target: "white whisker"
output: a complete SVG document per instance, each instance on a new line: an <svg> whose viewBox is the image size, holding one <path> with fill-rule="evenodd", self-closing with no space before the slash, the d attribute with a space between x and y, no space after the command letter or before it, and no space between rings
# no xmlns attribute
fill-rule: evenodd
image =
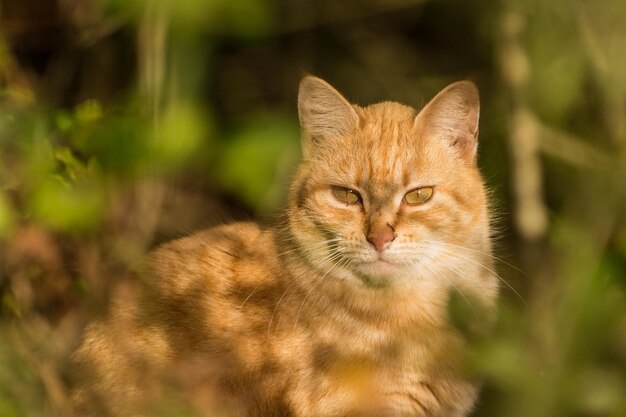
<svg viewBox="0 0 626 417"><path fill-rule="evenodd" d="M305 296L296 316L294 324L294 332L295 332L301 311L310 295L313 290L318 288L324 280L327 275L339 264L334 261L343 257L339 254L333 254L325 260L323 264L320 264L319 268L322 268L322 265L328 265L326 264L331 263L330 267L318 281L318 282L311 287Z"/></svg>
<svg viewBox="0 0 626 417"><path fill-rule="evenodd" d="M428 243L434 243L455 248L461 249L480 254L484 255L502 263L503 264L525 275L525 272L505 260L490 253L471 248L464 246L447 243L442 242L438 241L422 240L423 242Z"/></svg>
<svg viewBox="0 0 626 417"><path fill-rule="evenodd" d="M286 295L290 288L288 287L287 287L277 302L274 309L273 310L270 320L269 320L267 332L269 336L272 323L277 310L279 306L285 295Z"/></svg>
<svg viewBox="0 0 626 417"><path fill-rule="evenodd" d="M478 316L475 310L463 291L455 284L454 280L450 278L445 274L441 272L435 270L432 266L427 263L424 263L424 266L428 269L434 274L439 277L442 277L455 288L455 289L463 298L472 311L472 312L478 320ZM452 272L459 274L458 272L439 262L438 265L448 269Z"/></svg>
<svg viewBox="0 0 626 417"><path fill-rule="evenodd" d="M247 301L255 294L259 287L256 287L247 297L239 307L239 309L242 309Z"/></svg>
<svg viewBox="0 0 626 417"><path fill-rule="evenodd" d="M334 244L335 247L337 242L343 240L340 238L336 238L334 239L330 239L317 242L307 245L298 245L295 248L278 253L278 256L284 255L290 253L298 251L309 251L320 247L323 249L329 246L334 246L330 244Z"/></svg>
<svg viewBox="0 0 626 417"><path fill-rule="evenodd" d="M496 277L505 284L509 289L513 291L516 295L522 302L522 303L527 304L523 298L515 288L511 285L491 268L488 267L483 264L475 259L460 254L452 251L441 248L440 250L445 254L471 263L489 272Z"/></svg>

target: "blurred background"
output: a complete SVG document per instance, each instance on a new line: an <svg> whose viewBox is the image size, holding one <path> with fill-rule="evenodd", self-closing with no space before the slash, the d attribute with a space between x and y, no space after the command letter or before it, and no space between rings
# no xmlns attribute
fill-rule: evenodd
<svg viewBox="0 0 626 417"><path fill-rule="evenodd" d="M298 81L305 72L325 78L356 104L392 100L420 107L449 82L469 78L479 86L482 100L479 162L492 194L499 273L503 281L496 336L473 344L473 369L486 385L474 416L626 416L626 23L625 1L541 0L129 0L0 0L0 416L68 416L66 371L69 357L87 320L103 308L117 284L127 278L142 255L161 242L225 221L267 218L283 205L286 188L300 153L295 99ZM177 416L206 415L178 409Z"/></svg>

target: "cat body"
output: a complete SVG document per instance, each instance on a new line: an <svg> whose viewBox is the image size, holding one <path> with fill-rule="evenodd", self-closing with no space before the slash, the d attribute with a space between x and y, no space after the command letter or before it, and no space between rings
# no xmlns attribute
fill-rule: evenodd
<svg viewBox="0 0 626 417"><path fill-rule="evenodd" d="M479 95L469 81L449 85L420 112L396 103L382 103L363 108L348 103L334 88L316 77L305 77L300 85L299 106L304 157L292 186L283 227L265 229L253 223L239 223L222 226L162 245L150 255L148 281L142 291L115 302L109 317L89 327L74 359L81 371L81 381L74 393L74 401L81 415L134 415L162 393L164 385L177 387L181 393L194 392L188 402L205 401L195 408L228 410L226 415L316 417L381 416L466 416L475 402L477 386L463 377L462 368L465 347L463 339L448 321L449 292L458 291L489 310L494 308L498 283L492 268L489 223L485 190L475 162Z"/></svg>

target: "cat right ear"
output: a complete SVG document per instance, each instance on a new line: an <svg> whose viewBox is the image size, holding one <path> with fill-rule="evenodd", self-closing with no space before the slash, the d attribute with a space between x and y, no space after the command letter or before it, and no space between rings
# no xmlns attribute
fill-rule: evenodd
<svg viewBox="0 0 626 417"><path fill-rule="evenodd" d="M303 149L305 155L310 151L311 143L331 138L344 136L353 132L359 124L359 118L354 108L342 95L329 84L321 79L313 76L307 76L300 81L298 97L298 107L300 124L304 134Z"/></svg>
<svg viewBox="0 0 626 417"><path fill-rule="evenodd" d="M426 136L433 137L441 140L445 140L466 160L475 162L477 146L479 114L479 93L475 85L469 81L459 81L446 87L429 102L420 112L414 121L423 128Z"/></svg>

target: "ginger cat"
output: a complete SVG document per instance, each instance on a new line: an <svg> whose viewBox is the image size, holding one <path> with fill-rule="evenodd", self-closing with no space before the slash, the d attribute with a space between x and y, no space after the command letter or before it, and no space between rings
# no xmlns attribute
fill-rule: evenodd
<svg viewBox="0 0 626 417"><path fill-rule="evenodd" d="M461 374L465 341L448 320L449 291L457 290L493 311L498 288L492 266L489 221L485 189L476 162L479 101L476 86L466 80L449 85L420 111L388 101L366 107L351 104L322 79L308 76L301 81L298 99L299 116L303 134L303 160L290 190L285 227L266 230L251 222L220 226L164 245L151 254L145 289L117 300L108 317L89 326L73 360L79 367L79 381L72 396L79 415L161 415L154 406L173 389L180 393L181 401L198 410L199 415L291 416L295 417L402 416L458 417L468 415L475 401L478 387Z"/></svg>

